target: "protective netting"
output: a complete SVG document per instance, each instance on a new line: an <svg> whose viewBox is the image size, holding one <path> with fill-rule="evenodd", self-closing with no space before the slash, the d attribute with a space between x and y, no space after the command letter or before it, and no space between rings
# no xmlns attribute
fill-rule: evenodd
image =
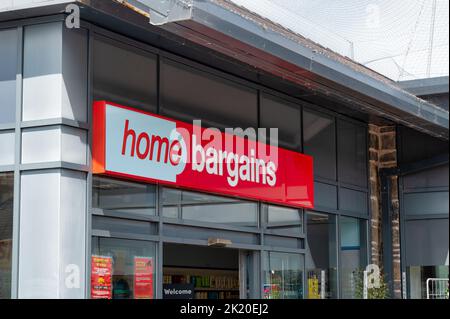
<svg viewBox="0 0 450 319"><path fill-rule="evenodd" d="M258 14L334 51L350 58L396 81L449 75L449 0L444 0L333 0L229 0Z"/></svg>

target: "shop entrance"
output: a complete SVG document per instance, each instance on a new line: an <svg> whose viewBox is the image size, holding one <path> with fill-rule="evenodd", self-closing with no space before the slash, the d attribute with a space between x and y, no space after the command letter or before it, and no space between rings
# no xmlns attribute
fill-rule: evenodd
<svg viewBox="0 0 450 319"><path fill-rule="evenodd" d="M239 299L242 277L240 274L240 254L243 254L238 249L218 248L189 245L173 244L164 244L163 251L163 290L162 295L164 299Z"/></svg>

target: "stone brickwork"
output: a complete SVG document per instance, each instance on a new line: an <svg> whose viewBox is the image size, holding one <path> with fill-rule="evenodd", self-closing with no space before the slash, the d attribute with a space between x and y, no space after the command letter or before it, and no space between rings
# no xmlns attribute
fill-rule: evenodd
<svg viewBox="0 0 450 319"><path fill-rule="evenodd" d="M397 167L396 136L395 126L378 126L370 124L369 127L369 167L370 189L370 200L371 218L370 222L371 232L371 263L378 265L383 271L383 259L382 224L380 177L380 169ZM396 176L391 178L390 182L391 196L392 238L392 244L393 274L394 280L393 284L394 290L394 298L401 298L401 279L400 256L399 217L398 180Z"/></svg>

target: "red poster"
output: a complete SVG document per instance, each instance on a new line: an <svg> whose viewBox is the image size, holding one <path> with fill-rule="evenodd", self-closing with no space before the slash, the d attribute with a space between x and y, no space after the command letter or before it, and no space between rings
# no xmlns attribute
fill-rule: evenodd
<svg viewBox="0 0 450 319"><path fill-rule="evenodd" d="M93 255L91 258L91 299L112 299L112 258L104 256L97 256Z"/></svg>
<svg viewBox="0 0 450 319"><path fill-rule="evenodd" d="M149 257L134 257L134 299L153 299L153 258Z"/></svg>

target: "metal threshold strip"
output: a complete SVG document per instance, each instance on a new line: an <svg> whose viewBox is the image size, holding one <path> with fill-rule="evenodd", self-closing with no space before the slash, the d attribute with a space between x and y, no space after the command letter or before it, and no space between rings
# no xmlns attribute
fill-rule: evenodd
<svg viewBox="0 0 450 319"><path fill-rule="evenodd" d="M448 112L407 92L392 81L369 69L353 61L335 53L294 33L226 0L122 0L130 5L139 3L141 12L149 12L150 23L196 43L213 49L232 58L237 59L276 76L329 97L336 98L350 106L372 115L381 117L443 139L448 140L449 116Z"/></svg>

